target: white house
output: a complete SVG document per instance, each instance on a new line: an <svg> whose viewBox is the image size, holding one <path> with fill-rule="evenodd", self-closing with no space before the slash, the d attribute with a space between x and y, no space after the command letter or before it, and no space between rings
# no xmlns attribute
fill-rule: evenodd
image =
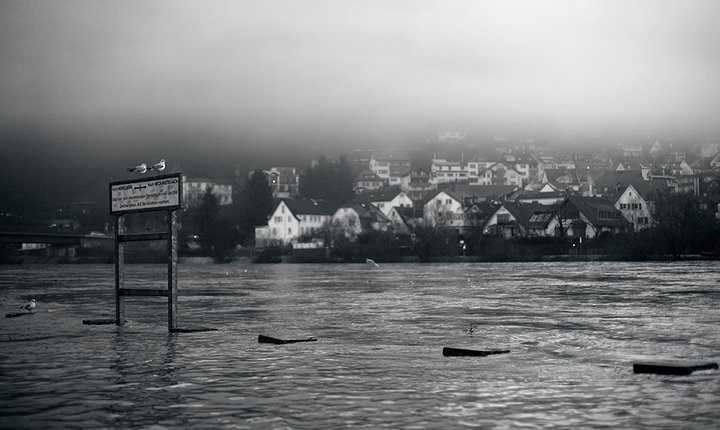
<svg viewBox="0 0 720 430"><path fill-rule="evenodd" d="M362 193L358 196L357 201L366 201L376 206L386 216L388 215L393 207L413 207L413 202L409 196L404 192L398 189L388 189L388 190L373 192L366 192Z"/></svg>
<svg viewBox="0 0 720 430"><path fill-rule="evenodd" d="M461 198L453 192L449 190L439 190L430 196L423 206L423 218L426 223L433 225L440 225L444 227L451 227L461 228L465 225L464 218L465 209Z"/></svg>
<svg viewBox="0 0 720 430"><path fill-rule="evenodd" d="M614 207L619 210L626 219L633 224L634 231L638 231L644 228L652 226L652 217L654 196L651 185L643 186L638 184L634 185L631 184L626 186L623 190L614 196ZM640 188L643 192L638 191Z"/></svg>
<svg viewBox="0 0 720 430"><path fill-rule="evenodd" d="M468 179L468 173L465 167L461 162L449 161L442 159L433 159L431 166L431 175L430 182L435 184L451 182L464 181Z"/></svg>
<svg viewBox="0 0 720 430"><path fill-rule="evenodd" d="M387 180L383 179L376 175L372 170L366 169L359 173L354 180L354 190L356 193L360 193L364 191L375 191L380 189L387 184Z"/></svg>
<svg viewBox="0 0 720 430"><path fill-rule="evenodd" d="M261 246L273 243L287 244L295 242L302 235L310 235L319 231L325 224L330 222L339 205L337 202L325 201L282 199L277 204L268 219L268 226L256 227L256 246Z"/></svg>
<svg viewBox="0 0 720 430"><path fill-rule="evenodd" d="M386 180L391 184L399 183L399 175L411 169L411 159L407 153L402 151L388 151L386 152L376 152L371 155L369 163L369 169L375 173L379 177Z"/></svg>

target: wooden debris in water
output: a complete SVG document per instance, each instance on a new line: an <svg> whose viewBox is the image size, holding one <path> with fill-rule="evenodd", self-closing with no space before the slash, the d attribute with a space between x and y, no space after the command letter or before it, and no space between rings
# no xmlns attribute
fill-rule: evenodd
<svg viewBox="0 0 720 430"><path fill-rule="evenodd" d="M510 353L510 350L476 350L456 348L444 347L443 350L443 356L477 356L481 357L491 355L503 354Z"/></svg>
<svg viewBox="0 0 720 430"><path fill-rule="evenodd" d="M676 361L660 361L656 362L639 362L633 364L633 372L637 374L639 373L667 375L690 375L693 371L718 369L718 363L710 362L698 362Z"/></svg>
<svg viewBox="0 0 720 430"><path fill-rule="evenodd" d="M288 340L267 336L260 334L258 337L258 343L284 344L292 343L305 342L310 342L317 341L317 339L313 337L309 337L305 339L290 339Z"/></svg>

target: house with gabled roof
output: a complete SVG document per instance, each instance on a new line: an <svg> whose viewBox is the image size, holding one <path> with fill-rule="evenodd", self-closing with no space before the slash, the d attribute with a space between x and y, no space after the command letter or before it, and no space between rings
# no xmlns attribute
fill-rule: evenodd
<svg viewBox="0 0 720 430"><path fill-rule="evenodd" d="M519 236L524 237L551 237L556 235L556 226L558 222L556 214L560 205L556 204L550 205L546 205L535 203L524 203L516 201L507 201L502 203L488 219L483 230L484 234L497 235L507 238Z"/></svg>
<svg viewBox="0 0 720 430"><path fill-rule="evenodd" d="M422 205L423 209L423 220L427 223L436 226L441 226L444 228L452 228L461 229L465 226L464 217L465 207L461 196L458 196L456 192L446 189L444 190L437 190L429 195L426 200Z"/></svg>
<svg viewBox="0 0 720 430"><path fill-rule="evenodd" d="M597 177L593 178L591 187L588 194L592 197L597 196L607 196L612 195L620 191L630 184L636 184L644 182L642 170L615 170L613 171L609 171L601 172Z"/></svg>
<svg viewBox="0 0 720 430"><path fill-rule="evenodd" d="M619 162L615 170L620 171L640 171L642 176L645 180L649 179L651 169L649 165L644 164L637 162L630 162L626 161L624 162Z"/></svg>
<svg viewBox="0 0 720 430"><path fill-rule="evenodd" d="M450 190L454 191L457 196L462 198L462 200L466 205L477 202L495 201L506 200L511 198L519 192L519 187L512 185L482 185L460 184L452 184L445 187Z"/></svg>
<svg viewBox="0 0 720 430"><path fill-rule="evenodd" d="M430 174L422 168L417 168L406 171L400 178L400 189L406 193L413 201L417 201L422 200L425 194L429 191L436 189L437 185L430 182Z"/></svg>
<svg viewBox="0 0 720 430"><path fill-rule="evenodd" d="M508 185L522 187L524 181L529 180L525 175L516 169L514 165L509 165L505 163L496 162L486 168L479 170L476 176L470 177L471 181L471 184L482 185Z"/></svg>
<svg viewBox="0 0 720 430"><path fill-rule="evenodd" d="M413 202L407 194L398 188L386 188L379 190L370 192L370 191L361 193L356 197L355 201L362 202L369 202L374 205L384 213L387 216L393 207L413 207Z"/></svg>
<svg viewBox="0 0 720 430"><path fill-rule="evenodd" d="M294 197L299 194L299 187L300 175L295 167L271 167L270 169L262 172L267 176L269 187L270 185L274 197L283 198Z"/></svg>
<svg viewBox="0 0 720 430"><path fill-rule="evenodd" d="M399 184L399 175L403 173L411 168L411 159L407 152L403 151L379 151L372 154L370 158L369 169L381 178L385 179L393 185L396 185L394 178L395 178Z"/></svg>
<svg viewBox="0 0 720 430"><path fill-rule="evenodd" d="M365 169L358 174L355 178L353 182L353 188L356 194L366 191L376 191L382 188L387 185L387 180L379 177L372 171L368 169Z"/></svg>
<svg viewBox="0 0 720 430"><path fill-rule="evenodd" d="M614 207L620 210L626 220L631 223L634 231L638 231L645 228L652 226L653 221L652 217L654 202L661 189L658 185L645 181L624 186L621 190L611 195L608 199L613 203ZM665 191L668 189L664 187Z"/></svg>
<svg viewBox="0 0 720 430"><path fill-rule="evenodd" d="M338 202L318 200L279 199L269 217L267 226L256 227L256 246L264 246L270 244L287 244L295 242L297 238L303 235L316 233L331 221L340 204Z"/></svg>
<svg viewBox="0 0 720 430"><path fill-rule="evenodd" d="M562 231L564 236L594 238L605 232L616 233L628 232L630 224L624 217L621 211L616 208L610 200L597 197L584 197L570 194L561 204L558 210L558 228Z"/></svg>
<svg viewBox="0 0 720 430"><path fill-rule="evenodd" d="M456 161L449 161L445 159L439 159L437 158L432 160L430 176L430 182L434 184L438 184L450 182L466 181L468 178L468 173L463 163Z"/></svg>
<svg viewBox="0 0 720 430"><path fill-rule="evenodd" d="M420 210L416 208L402 207L393 207L390 211L387 217L390 220L393 231L400 233L409 234L418 222L418 213L422 214Z"/></svg>
<svg viewBox="0 0 720 430"><path fill-rule="evenodd" d="M332 222L336 225L342 228L347 237L354 237L364 232L375 231L388 231L391 225L391 220L386 216L375 206L367 202L352 202L340 206L332 216Z"/></svg>
<svg viewBox="0 0 720 430"><path fill-rule="evenodd" d="M541 184L549 184L555 189L561 191L579 191L581 186L580 180L575 169L544 169Z"/></svg>
<svg viewBox="0 0 720 430"><path fill-rule="evenodd" d="M561 203L568 195L568 191L557 191L547 184L540 191L524 191L516 196L514 200L526 204L531 204L552 205Z"/></svg>

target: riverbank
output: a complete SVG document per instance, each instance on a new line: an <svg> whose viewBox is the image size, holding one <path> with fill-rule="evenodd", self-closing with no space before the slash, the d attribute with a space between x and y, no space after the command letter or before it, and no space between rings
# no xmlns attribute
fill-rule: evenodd
<svg viewBox="0 0 720 430"><path fill-rule="evenodd" d="M660 262L683 261L707 261L720 259L715 255L688 254L674 260L672 255L654 255L636 259L616 255L598 254L586 254L572 255L560 254L558 255L467 256L440 256L434 257L424 262L431 263L486 263L509 262L588 262L592 261L603 262ZM17 256L0 256L0 265L57 264L112 264L114 260L105 256L57 257L51 257L31 255L21 255ZM257 259L250 255L236 257L232 261L244 264L276 264L280 263L293 264L322 263L336 264L357 263L363 263L363 261L351 261L339 258L309 258L292 255L281 255L267 260ZM214 262L213 258L208 256L182 256L178 258L180 264L227 264ZM404 256L386 262L379 258L373 259L377 262L417 263L422 261L416 256ZM165 261L154 258L146 261L136 259L132 261L126 261L127 264L146 264L150 263L161 264Z"/></svg>

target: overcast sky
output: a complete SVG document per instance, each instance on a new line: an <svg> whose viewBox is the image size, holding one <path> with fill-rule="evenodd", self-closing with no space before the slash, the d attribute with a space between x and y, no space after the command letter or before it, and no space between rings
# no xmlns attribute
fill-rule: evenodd
<svg viewBox="0 0 720 430"><path fill-rule="evenodd" d="M180 124L249 136L304 135L320 136L328 132L373 138L436 129L487 129L517 127L663 129L718 131L720 106L720 1L575 0L421 1L264 0L246 1L5 1L0 2L0 124L45 123L81 129L95 129L110 123L127 127L146 122Z"/></svg>

